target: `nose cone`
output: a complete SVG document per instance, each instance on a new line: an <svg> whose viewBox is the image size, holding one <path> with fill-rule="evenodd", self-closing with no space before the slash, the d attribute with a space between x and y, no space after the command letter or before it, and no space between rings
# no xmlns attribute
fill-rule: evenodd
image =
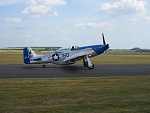
<svg viewBox="0 0 150 113"><path fill-rule="evenodd" d="M109 49L109 44L106 44L104 48L105 50Z"/></svg>

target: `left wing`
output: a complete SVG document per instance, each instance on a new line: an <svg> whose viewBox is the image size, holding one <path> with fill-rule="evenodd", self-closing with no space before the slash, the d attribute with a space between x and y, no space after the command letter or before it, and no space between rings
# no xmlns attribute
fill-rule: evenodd
<svg viewBox="0 0 150 113"><path fill-rule="evenodd" d="M80 58L84 56L86 56L92 54L93 50L94 49L88 48L90 49L82 50L78 50L72 55L66 58L63 62L67 62L74 59Z"/></svg>

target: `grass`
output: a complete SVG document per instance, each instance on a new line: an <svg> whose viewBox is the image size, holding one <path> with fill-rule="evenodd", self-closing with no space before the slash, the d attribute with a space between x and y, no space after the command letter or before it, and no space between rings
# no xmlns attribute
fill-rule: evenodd
<svg viewBox="0 0 150 113"><path fill-rule="evenodd" d="M0 64L23 64L23 54L20 52L0 52Z"/></svg>
<svg viewBox="0 0 150 113"><path fill-rule="evenodd" d="M82 78L46 79L0 79L0 113L21 113L19 112L26 113L39 113L43 112L60 113L67 113L73 112L71 113L82 112L89 113L93 112L96 113L100 112L111 113L127 113L125 112L132 113L148 113L150 110L150 76L143 76L139 77L110 77L88 78ZM91 59L94 64L150 64L150 53L108 53L108 59L105 53L95 57ZM21 52L0 52L0 64L23 64L23 56ZM82 64L82 61L79 61L78 64Z"/></svg>
<svg viewBox="0 0 150 113"><path fill-rule="evenodd" d="M94 63L101 64L150 64L150 53L108 53L106 54L106 53L99 56L93 57L92 59L93 63L96 62Z"/></svg>
<svg viewBox="0 0 150 113"><path fill-rule="evenodd" d="M89 113L93 112L98 113L98 112L113 113L127 112L132 113L148 113L150 110L150 76L144 77L111 77L89 78L82 78L48 79L0 79L0 113L11 112L19 113L28 112L34 113L46 112L56 113L61 112L65 113L70 112L74 113L77 112L82 112Z"/></svg>
<svg viewBox="0 0 150 113"><path fill-rule="evenodd" d="M91 61L95 64L150 64L150 53L108 53L107 56L104 52L104 54L102 54L98 56L91 58ZM23 56L22 52L0 52L0 64L23 64ZM82 64L82 61L79 61L78 64ZM43 54L42 52L41 54ZM44 54L46 54L45 52Z"/></svg>

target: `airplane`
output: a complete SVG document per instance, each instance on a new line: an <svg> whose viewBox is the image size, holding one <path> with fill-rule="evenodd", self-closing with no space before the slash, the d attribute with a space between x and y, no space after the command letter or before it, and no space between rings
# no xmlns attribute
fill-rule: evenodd
<svg viewBox="0 0 150 113"><path fill-rule="evenodd" d="M91 61L90 58L101 54L104 52L108 49L109 49L109 44L106 44L103 32L102 34L103 44L99 45L93 45L80 47L76 46L72 46L72 48L61 48L53 53L44 55L38 54L35 53L30 47L26 47L23 49L24 57L24 63L27 64L43 64L42 67L45 68L46 66L46 64L51 63L60 65L64 65L75 64L76 62L77 61L82 59L83 61L83 65L89 69L94 69L94 65Z"/></svg>

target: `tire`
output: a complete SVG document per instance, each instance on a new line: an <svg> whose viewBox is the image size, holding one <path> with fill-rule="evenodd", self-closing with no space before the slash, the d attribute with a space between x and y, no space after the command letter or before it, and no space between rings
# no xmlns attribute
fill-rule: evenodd
<svg viewBox="0 0 150 113"><path fill-rule="evenodd" d="M42 68L45 68L47 66L43 65L42 64Z"/></svg>
<svg viewBox="0 0 150 113"><path fill-rule="evenodd" d="M88 67L88 62L86 62L88 61L84 62L84 67Z"/></svg>
<svg viewBox="0 0 150 113"><path fill-rule="evenodd" d="M90 70L94 69L94 64L92 62L92 66L88 67Z"/></svg>

